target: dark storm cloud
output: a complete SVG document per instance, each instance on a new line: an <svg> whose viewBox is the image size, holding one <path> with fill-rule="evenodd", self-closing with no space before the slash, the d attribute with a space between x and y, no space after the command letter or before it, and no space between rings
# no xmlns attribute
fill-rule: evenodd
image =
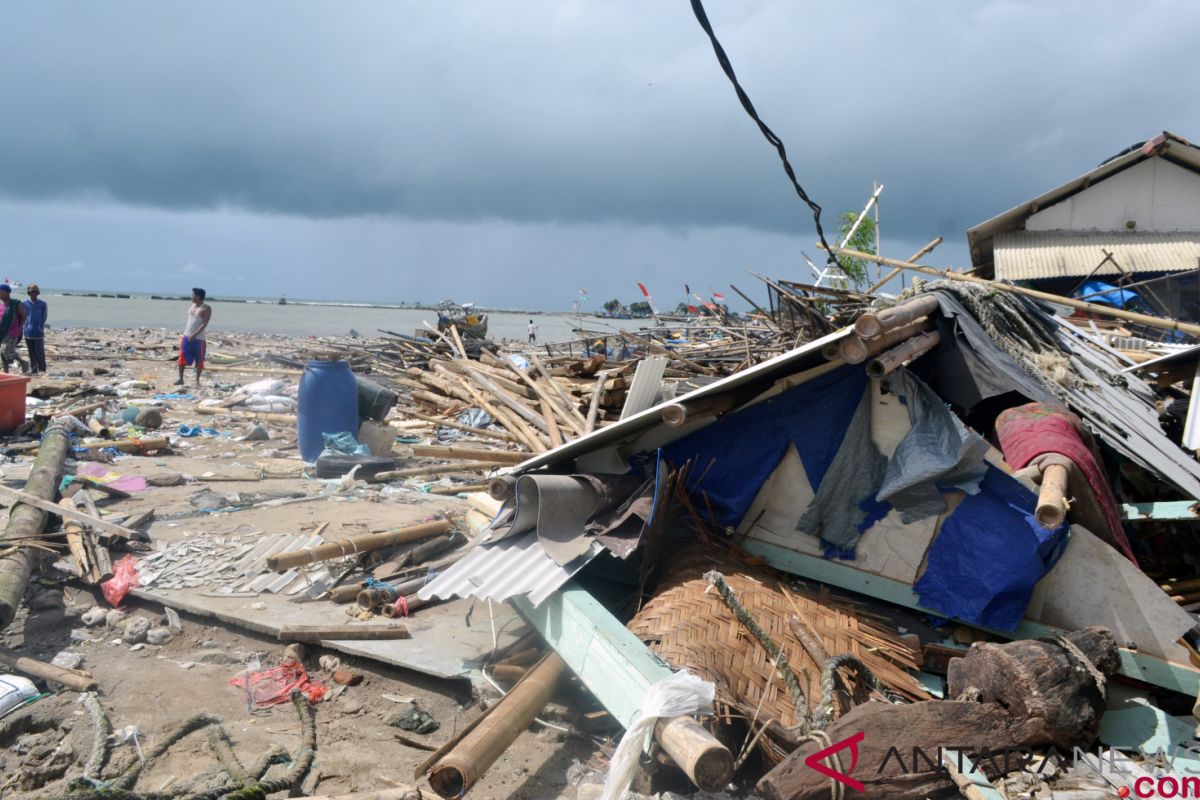
<svg viewBox="0 0 1200 800"><path fill-rule="evenodd" d="M309 218L390 215L419 220L602 223L673 226L734 226L811 236L811 225L769 149L739 107L686 3L601 3L567 0L523 3L4 3L0 42L0 193L21 201L79 197L169 209L237 208ZM862 205L873 178L885 182L884 231L917 242L939 234L960 240L963 229L1094 165L1100 159L1163 128L1200 137L1200 115L1184 84L1200 70L1192 33L1200 22L1200 4L1151 1L1132 13L1127 5L1088 2L862 3L781 2L711 3L710 15L759 111L787 143L803 183L831 213Z"/></svg>

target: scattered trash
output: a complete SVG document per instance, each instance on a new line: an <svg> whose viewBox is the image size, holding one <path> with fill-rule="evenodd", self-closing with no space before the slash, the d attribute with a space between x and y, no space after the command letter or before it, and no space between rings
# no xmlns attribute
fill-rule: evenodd
<svg viewBox="0 0 1200 800"><path fill-rule="evenodd" d="M429 734L438 730L440 725L428 712L420 708L414 703L408 708L392 716L387 720L386 724L409 732L421 734Z"/></svg>
<svg viewBox="0 0 1200 800"><path fill-rule="evenodd" d="M327 689L325 685L312 681L302 666L294 660L290 660L276 667L251 673L246 676L233 678L230 683L246 692L248 699L256 706L267 706L287 702L292 691L299 691L313 703L320 702L325 696Z"/></svg>
<svg viewBox="0 0 1200 800"><path fill-rule="evenodd" d="M106 600L115 607L119 606L130 590L139 586L140 584L136 559L131 555L127 555L113 564L113 577L101 583L101 589Z"/></svg>

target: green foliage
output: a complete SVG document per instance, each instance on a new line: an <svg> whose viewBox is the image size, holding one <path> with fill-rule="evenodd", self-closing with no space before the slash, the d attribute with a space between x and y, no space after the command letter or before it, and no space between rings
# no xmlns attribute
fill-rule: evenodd
<svg viewBox="0 0 1200 800"><path fill-rule="evenodd" d="M605 311L611 314L620 313L623 307L620 301L614 298L604 303L603 307Z"/></svg>
<svg viewBox="0 0 1200 800"><path fill-rule="evenodd" d="M876 234L874 221L868 215L862 222L846 244L847 248L874 255ZM844 271L858 288L868 283L868 262L861 259L839 256L839 260ZM839 218L839 227L838 240L843 239L850 230L858 216L857 212L847 210Z"/></svg>
<svg viewBox="0 0 1200 800"><path fill-rule="evenodd" d="M652 316L652 308L648 302L640 301L629 304L629 312L634 316Z"/></svg>
<svg viewBox="0 0 1200 800"><path fill-rule="evenodd" d="M676 307L674 314L678 316L685 316L690 313L688 303L680 302Z"/></svg>

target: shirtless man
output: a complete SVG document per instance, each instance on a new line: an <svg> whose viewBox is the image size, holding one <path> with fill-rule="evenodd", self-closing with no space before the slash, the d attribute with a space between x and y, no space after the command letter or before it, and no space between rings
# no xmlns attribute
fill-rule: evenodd
<svg viewBox="0 0 1200 800"><path fill-rule="evenodd" d="M192 304L188 310L187 323L181 339L178 362L179 376L174 385L184 385L185 366L195 365L196 385L199 386L205 358L206 340L205 332L211 318L212 308L205 302L206 294L204 288L192 288Z"/></svg>

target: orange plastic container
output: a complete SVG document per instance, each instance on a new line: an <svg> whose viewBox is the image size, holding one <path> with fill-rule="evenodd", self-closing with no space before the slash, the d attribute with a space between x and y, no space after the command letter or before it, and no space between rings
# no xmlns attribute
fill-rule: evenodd
<svg viewBox="0 0 1200 800"><path fill-rule="evenodd" d="M0 374L0 435L6 435L11 433L25 421L27 385L31 378L22 375Z"/></svg>

